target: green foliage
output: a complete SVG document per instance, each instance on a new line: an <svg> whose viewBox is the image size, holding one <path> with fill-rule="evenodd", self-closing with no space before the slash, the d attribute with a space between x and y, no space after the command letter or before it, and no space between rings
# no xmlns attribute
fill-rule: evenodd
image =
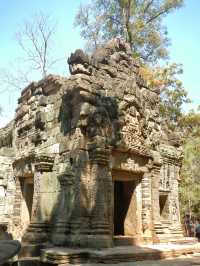
<svg viewBox="0 0 200 266"><path fill-rule="evenodd" d="M189 113L183 116L182 117L179 122L179 125L184 133L186 139L190 140L191 136L193 138L200 138L200 114L197 110L197 113L195 110L191 110ZM200 108L199 106L198 111Z"/></svg>
<svg viewBox="0 0 200 266"><path fill-rule="evenodd" d="M181 210L183 215L187 213L189 213L193 216L198 217L200 217L200 161L200 137L195 135L193 137L193 133L189 134L187 138L185 139L185 143L183 148L184 152L184 156L183 165L181 173L182 180L180 184L180 194ZM199 118L200 114L197 115ZM199 120L198 123L199 125Z"/></svg>
<svg viewBox="0 0 200 266"><path fill-rule="evenodd" d="M182 73L182 69L181 65L173 64L170 65L164 68L164 73L159 77L162 78L165 82L165 86L161 91L161 98L160 111L163 117L168 118L173 126L178 127L183 115L182 110L182 105L186 103L190 103L191 102L187 95L187 91L184 88L182 83L179 79L178 75Z"/></svg>
<svg viewBox="0 0 200 266"><path fill-rule="evenodd" d="M142 66L143 75L150 87L161 91L161 95L162 103L160 107L160 112L164 118L169 118L174 128L176 127L178 122L182 116L182 104L189 102L186 91L177 76L182 73L182 67L177 64L170 64L162 67L158 66L159 59L168 59L168 53L167 49L169 42L167 35L167 30L163 23L163 19L166 15L175 10L183 5L183 0L96 0L92 0L88 5L80 6L75 19L75 25L80 27L81 31L81 35L87 42L87 46L90 50L98 47L113 37L121 37L127 41L132 49L133 57L139 60Z"/></svg>
<svg viewBox="0 0 200 266"><path fill-rule="evenodd" d="M185 103L190 103L190 100L187 95L187 91L184 88L182 83L179 79L179 75L183 73L182 66L178 64L172 63L174 64L168 64L162 67L158 66L154 67L154 68L146 66L142 67L142 74L146 81L149 87L155 90L159 90L161 98L160 108L160 112L162 117L170 121L171 127L173 129L177 127L183 118L182 109L182 105Z"/></svg>
<svg viewBox="0 0 200 266"><path fill-rule="evenodd" d="M184 134L185 138L184 137L183 154L184 154L183 163L181 174L182 179L180 185L180 198L182 215L188 213L195 217L200 217L200 158L200 112L192 110L187 114L182 116L179 123L181 130Z"/></svg>
<svg viewBox="0 0 200 266"><path fill-rule="evenodd" d="M169 13L182 6L184 0L154 0L156 1L148 0L92 0L89 4L80 6L75 21L75 25L80 27L81 31L81 36L88 42L87 44L89 48L96 48L114 37L122 37L129 43L132 49L134 57L138 58L144 62L156 63L158 59L167 58L168 54L166 47L168 46L169 42L166 29L163 25L163 18Z"/></svg>

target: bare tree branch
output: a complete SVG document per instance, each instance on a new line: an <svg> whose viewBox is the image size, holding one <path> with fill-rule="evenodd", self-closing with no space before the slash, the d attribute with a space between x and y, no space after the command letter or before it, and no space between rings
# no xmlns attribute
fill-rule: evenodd
<svg viewBox="0 0 200 266"><path fill-rule="evenodd" d="M34 16L34 20L26 22L25 23L20 31L16 34L16 38L18 43L25 55L24 58L25 61L29 61L31 63L34 70L39 70L42 76L42 77L46 77L50 66L52 67L56 61L54 59L50 59L49 55L51 48L53 35L55 34L56 27L56 23L52 21L50 17L41 13Z"/></svg>

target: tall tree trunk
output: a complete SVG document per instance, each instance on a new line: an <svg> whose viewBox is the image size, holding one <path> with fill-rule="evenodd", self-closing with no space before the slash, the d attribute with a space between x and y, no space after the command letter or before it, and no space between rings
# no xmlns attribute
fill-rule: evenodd
<svg viewBox="0 0 200 266"><path fill-rule="evenodd" d="M131 24L130 20L131 16L131 4L132 0L128 0L128 2L126 6L126 28L128 40L127 40L130 45L131 49L133 44L132 35Z"/></svg>

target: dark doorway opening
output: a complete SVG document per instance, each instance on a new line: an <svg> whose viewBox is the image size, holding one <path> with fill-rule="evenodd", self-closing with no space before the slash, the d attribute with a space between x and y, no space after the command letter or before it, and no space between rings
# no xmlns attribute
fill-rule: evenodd
<svg viewBox="0 0 200 266"><path fill-rule="evenodd" d="M27 183L26 186L26 194L25 199L29 213L29 217L31 218L32 211L33 199L33 192L34 188L33 187L33 183Z"/></svg>
<svg viewBox="0 0 200 266"><path fill-rule="evenodd" d="M28 214L29 218L28 216L29 221L31 220L32 208L33 202L34 186L33 182L33 178L31 178L27 179L29 178L21 180L21 187L22 195L24 199L26 206L27 212L28 210Z"/></svg>
<svg viewBox="0 0 200 266"><path fill-rule="evenodd" d="M165 195L160 195L159 198L160 214L160 217L163 219L167 219L168 217L169 210L168 209L168 195L164 194Z"/></svg>
<svg viewBox="0 0 200 266"><path fill-rule="evenodd" d="M135 182L133 181L114 181L114 235L124 235L124 224L127 214L131 201L135 188Z"/></svg>

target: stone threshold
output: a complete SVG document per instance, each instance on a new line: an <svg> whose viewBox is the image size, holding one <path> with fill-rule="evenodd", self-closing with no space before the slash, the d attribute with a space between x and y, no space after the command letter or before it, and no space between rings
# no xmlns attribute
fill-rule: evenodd
<svg viewBox="0 0 200 266"><path fill-rule="evenodd" d="M88 249L76 249L60 247L55 247L47 249L42 250L41 255L41 261L44 263L61 266L63 264L75 264L98 263L103 263L107 264L124 262L131 262L147 260L158 260L178 257L184 255L198 253L200 252L200 243L192 244L170 244L158 244L135 246L129 246L117 247L105 249L98 250Z"/></svg>

